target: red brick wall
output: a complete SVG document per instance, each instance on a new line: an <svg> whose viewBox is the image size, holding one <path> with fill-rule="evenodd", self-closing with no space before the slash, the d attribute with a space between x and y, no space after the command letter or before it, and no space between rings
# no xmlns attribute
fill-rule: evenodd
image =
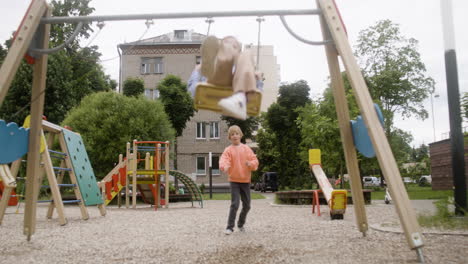
<svg viewBox="0 0 468 264"><path fill-rule="evenodd" d="M452 164L451 159L450 140L448 139L446 140L440 141L433 143L429 145L430 149L431 168L432 184L432 190L453 190ZM468 144L464 143L465 163L465 177L468 184ZM465 137L465 142L467 141L468 137Z"/></svg>

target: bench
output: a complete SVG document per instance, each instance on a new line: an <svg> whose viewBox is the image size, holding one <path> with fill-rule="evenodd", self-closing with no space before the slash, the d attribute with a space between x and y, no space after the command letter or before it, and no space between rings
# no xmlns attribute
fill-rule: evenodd
<svg viewBox="0 0 468 264"><path fill-rule="evenodd" d="M278 201L283 204L291 204L308 205L312 205L313 190L303 190L299 191L284 191L276 192L275 194ZM363 189L364 201L366 205L371 204L371 194L372 190L368 189ZM323 192L319 192L319 200L320 204L327 205L327 203L322 193ZM352 191L348 190L347 204L352 204L352 197L350 197L351 192Z"/></svg>

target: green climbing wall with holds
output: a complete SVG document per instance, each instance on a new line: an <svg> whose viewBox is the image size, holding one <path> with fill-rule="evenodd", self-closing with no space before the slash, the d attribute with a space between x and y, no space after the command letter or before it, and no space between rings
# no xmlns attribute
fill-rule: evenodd
<svg viewBox="0 0 468 264"><path fill-rule="evenodd" d="M80 135L66 129L63 129L63 133L68 152L82 197L86 206L93 205L103 204L103 200L90 162L82 139Z"/></svg>

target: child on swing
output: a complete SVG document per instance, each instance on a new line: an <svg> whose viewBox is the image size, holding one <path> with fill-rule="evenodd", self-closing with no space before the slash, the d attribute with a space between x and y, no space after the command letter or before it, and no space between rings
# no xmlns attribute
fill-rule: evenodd
<svg viewBox="0 0 468 264"><path fill-rule="evenodd" d="M247 93L252 92L256 92L263 89L263 74L255 71L253 57L250 50L241 51L241 44L233 36L228 36L220 40L213 36L208 36L202 44L201 49L202 60L201 65L197 65L188 82L189 89L194 97L196 84L201 81L205 81L211 84L221 86L228 86L233 88L233 95L227 98L221 100L217 103L221 108L224 115L243 120L247 119Z"/></svg>
<svg viewBox="0 0 468 264"><path fill-rule="evenodd" d="M236 216L241 199L242 203L242 209L237 222L238 231L244 232L244 225L246 221L247 214L250 209L250 205L251 201L250 196L251 171L257 170L259 163L257 158L249 146L241 143L241 139L243 134L239 126L234 125L228 128L228 138L231 142L230 146L226 147L219 161L219 168L224 172L228 173L231 190L231 202L227 225L225 232L226 235L230 235L234 230Z"/></svg>

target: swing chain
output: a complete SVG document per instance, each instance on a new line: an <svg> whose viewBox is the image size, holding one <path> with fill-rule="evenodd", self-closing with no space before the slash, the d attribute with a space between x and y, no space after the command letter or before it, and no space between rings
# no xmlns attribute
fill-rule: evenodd
<svg viewBox="0 0 468 264"><path fill-rule="evenodd" d="M208 27L206 36L209 36L210 29L211 25L211 23L214 23L214 19L211 17L206 17L208 18L204 21L207 23L208 23Z"/></svg>
<svg viewBox="0 0 468 264"><path fill-rule="evenodd" d="M256 20L258 23L258 31L257 48L257 53L256 70L260 69L259 68L260 54L260 45L261 27L261 22L265 21L266 20L262 17L264 16L258 16Z"/></svg>

